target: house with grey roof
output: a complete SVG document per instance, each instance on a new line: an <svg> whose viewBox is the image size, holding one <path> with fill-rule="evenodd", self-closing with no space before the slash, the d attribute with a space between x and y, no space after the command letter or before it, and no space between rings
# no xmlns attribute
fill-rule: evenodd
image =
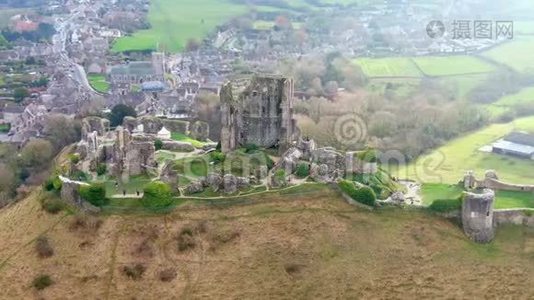
<svg viewBox="0 0 534 300"><path fill-rule="evenodd" d="M534 134L532 134L521 132L512 132L500 140L496 142L492 145L492 149L493 153L508 155L528 159L534 159Z"/></svg>

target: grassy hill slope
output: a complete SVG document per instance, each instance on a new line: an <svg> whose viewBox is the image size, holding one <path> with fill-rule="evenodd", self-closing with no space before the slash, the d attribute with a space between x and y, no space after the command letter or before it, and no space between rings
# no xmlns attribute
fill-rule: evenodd
<svg viewBox="0 0 534 300"><path fill-rule="evenodd" d="M461 230L449 221L422 212L394 210L369 212L347 205L335 192L324 190L309 194L269 197L254 205L225 207L220 205L209 207L190 204L167 216L101 216L102 224L98 229L80 225L78 216L60 214L53 217L42 212L34 196L0 211L0 239L3 243L0 249L0 289L7 298L23 298L42 297L46 299L69 298L107 299L154 298L167 299L172 296L180 299L201 298L368 298L413 297L417 295L459 297L514 297L534 293L534 287L525 279L534 274L534 231L521 227L506 227L498 230L496 241L489 245L476 245L466 240ZM49 258L38 258L32 240L45 231L56 254ZM30 284L37 274L49 274L55 283L43 291L35 291ZM147 268L141 278L134 280L124 274L124 268L139 264ZM160 271L169 269L178 275L168 282L159 281ZM186 245L195 244L182 252L178 247L184 245L183 232L192 234Z"/></svg>

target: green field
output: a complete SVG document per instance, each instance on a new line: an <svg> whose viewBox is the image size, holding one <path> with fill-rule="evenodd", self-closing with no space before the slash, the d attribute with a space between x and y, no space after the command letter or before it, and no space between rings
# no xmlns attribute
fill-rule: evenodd
<svg viewBox="0 0 534 300"><path fill-rule="evenodd" d="M449 76L441 78L440 77L440 81L453 92L457 99L467 100L468 96L469 96L470 92L480 85L484 83L488 76L487 74L478 74L476 75L465 75Z"/></svg>
<svg viewBox="0 0 534 300"><path fill-rule="evenodd" d="M96 90L103 93L107 93L109 91L110 87L109 83L106 80L105 75L101 74L88 74L88 79L91 86Z"/></svg>
<svg viewBox="0 0 534 300"><path fill-rule="evenodd" d="M475 76L472 74L485 74L495 71L495 67L475 57L467 56L427 56L414 58L406 57L368 58L360 58L353 61L360 66L365 74L370 78L379 77L413 77L415 78L425 76L441 77L450 76ZM458 81L462 81L461 77Z"/></svg>
<svg viewBox="0 0 534 300"><path fill-rule="evenodd" d="M424 205L428 206L433 202L437 200L453 200L457 199L462 195L463 189L458 185L453 185L434 183L426 183L422 185L421 192ZM504 191L497 191L496 194L495 209L521 208L534 208L534 194L526 192Z"/></svg>
<svg viewBox="0 0 534 300"><path fill-rule="evenodd" d="M414 63L418 66L423 73L428 76L447 76L469 74L476 74L494 72L495 67L475 57L461 55L459 56L429 56L413 58Z"/></svg>
<svg viewBox="0 0 534 300"><path fill-rule="evenodd" d="M416 78L422 76L417 67L413 62L411 58L403 57L390 57L386 58L360 58L353 61L360 66L365 74L369 77L412 77Z"/></svg>
<svg viewBox="0 0 534 300"><path fill-rule="evenodd" d="M118 52L124 51L154 49L158 48L170 51L182 51L190 39L202 40L205 36L217 26L220 25L234 17L247 12L247 6L233 3L229 1L221 0L152 0L148 18L152 28L146 30L142 30L135 33L131 36L124 37L118 40L113 46L113 51Z"/></svg>
<svg viewBox="0 0 534 300"><path fill-rule="evenodd" d="M534 56L531 54L534 53L534 37L519 37L514 40L483 53L484 56L500 63L507 65L517 71L522 72L534 73Z"/></svg>
<svg viewBox="0 0 534 300"><path fill-rule="evenodd" d="M134 177L130 177L129 181L124 183L119 183L118 188L114 185L118 181L114 179L105 181L106 193L106 197L111 197L115 195L121 195L125 189L127 195L134 195L137 191L142 192L145 185L152 180L146 176L136 176Z"/></svg>
<svg viewBox="0 0 534 300"><path fill-rule="evenodd" d="M534 105L534 87L529 87L531 88L526 88L515 94L509 95L503 97L497 101L487 106L488 111L489 110L493 117L497 117L502 114L510 110L515 106L528 104L530 105Z"/></svg>
<svg viewBox="0 0 534 300"><path fill-rule="evenodd" d="M205 143L194 139L184 134L176 132L172 132L174 133L171 133L171 138L176 141L186 142L190 143L196 148L202 148L205 144Z"/></svg>
<svg viewBox="0 0 534 300"><path fill-rule="evenodd" d="M466 171L471 170L475 171L478 176L483 176L485 170L492 169L496 170L502 180L508 182L528 184L534 184L534 161L521 159L490 153L484 153L477 150L481 147L489 144L514 130L520 130L534 132L534 117L520 118L508 124L495 124L451 141L443 146L407 165L393 171L397 177L414 179L426 183L438 182L450 184L455 184L461 179Z"/></svg>

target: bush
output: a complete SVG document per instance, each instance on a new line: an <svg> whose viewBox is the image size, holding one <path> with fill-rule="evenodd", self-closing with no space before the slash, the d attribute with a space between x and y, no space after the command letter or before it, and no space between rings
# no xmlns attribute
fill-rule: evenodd
<svg viewBox="0 0 534 300"><path fill-rule="evenodd" d="M80 158L78 154L70 154L69 157L70 162L75 165L76 164L80 161Z"/></svg>
<svg viewBox="0 0 534 300"><path fill-rule="evenodd" d="M356 190L356 196L359 202L370 206L374 206L376 202L377 197L373 189L367 186L365 186Z"/></svg>
<svg viewBox="0 0 534 300"><path fill-rule="evenodd" d="M444 213L459 210L461 209L462 204L460 199L438 199L433 202L429 207L429 209L435 212Z"/></svg>
<svg viewBox="0 0 534 300"><path fill-rule="evenodd" d="M181 252L188 251L186 250L193 249L196 245L196 243L193 236L193 231L190 227L186 227L182 229L178 235L177 240L178 250Z"/></svg>
<svg viewBox="0 0 534 300"><path fill-rule="evenodd" d="M245 153L249 153L254 152L260 149L259 148L257 145L253 144L247 144L244 146L245 152Z"/></svg>
<svg viewBox="0 0 534 300"><path fill-rule="evenodd" d="M47 258L53 256L54 252L54 251L47 237L43 236L39 236L36 241L35 247L36 251L41 258Z"/></svg>
<svg viewBox="0 0 534 300"><path fill-rule="evenodd" d="M369 186L364 186L360 188L356 188L355 184L352 182L347 180L343 180L338 183L338 185L342 191L348 195L353 199L358 202L370 206L374 206L376 202L376 195L374 191Z"/></svg>
<svg viewBox="0 0 534 300"><path fill-rule="evenodd" d="M99 207L101 207L109 203L109 199L106 198L106 192L104 184L100 183L94 183L87 186L80 186L80 195L83 200L87 201L93 205Z"/></svg>
<svg viewBox="0 0 534 300"><path fill-rule="evenodd" d="M147 184L144 189L144 193L143 197L141 201L144 207L152 209L160 209L168 207L172 204L172 192L170 186L160 181L154 181Z"/></svg>
<svg viewBox="0 0 534 300"><path fill-rule="evenodd" d="M155 149L157 151L162 149L163 147L163 143L160 139L156 139L154 143Z"/></svg>
<svg viewBox="0 0 534 300"><path fill-rule="evenodd" d="M170 268L168 269L163 270L159 273L159 277L160 281L165 282L169 282L171 281L177 277L177 273L174 268Z"/></svg>
<svg viewBox="0 0 534 300"><path fill-rule="evenodd" d="M211 161L217 164L219 163L223 163L225 161L226 157L227 156L223 153L219 151L215 151L210 153L210 157Z"/></svg>
<svg viewBox="0 0 534 300"><path fill-rule="evenodd" d="M69 229L74 231L81 230L90 233L96 233L103 223L103 221L97 217L84 214L79 214L74 217L74 218L70 225Z"/></svg>
<svg viewBox="0 0 534 300"><path fill-rule="evenodd" d="M58 191L61 189L62 183L58 176L53 176L55 177L51 177L44 182L46 183L43 184L46 191Z"/></svg>
<svg viewBox="0 0 534 300"><path fill-rule="evenodd" d="M70 176L73 180L85 182L86 181L88 181L89 176L84 172L80 170L76 170L78 171L73 172L71 176Z"/></svg>
<svg viewBox="0 0 534 300"><path fill-rule="evenodd" d="M58 213L65 208L65 205L61 199L55 198L46 198L48 199L44 199L41 205L43 209L47 212L51 214L56 214Z"/></svg>
<svg viewBox="0 0 534 300"><path fill-rule="evenodd" d="M98 176L102 176L102 175L106 174L107 170L107 168L106 164L105 164L99 163L101 164L98 164L96 168L96 172Z"/></svg>
<svg viewBox="0 0 534 300"><path fill-rule="evenodd" d="M372 149L367 149L369 150L362 151L357 154L358 155L358 159L364 162L372 163L376 163L378 160L378 155L376 150Z"/></svg>
<svg viewBox="0 0 534 300"><path fill-rule="evenodd" d="M54 283L52 279L51 279L49 275L38 275L33 281L32 286L38 290L42 290L50 286Z"/></svg>
<svg viewBox="0 0 534 300"><path fill-rule="evenodd" d="M139 263L132 266L124 266L122 270L125 275L131 279L136 280L140 280L146 270L145 266Z"/></svg>
<svg viewBox="0 0 534 300"><path fill-rule="evenodd" d="M309 176L309 170L310 172L309 165L310 164L305 163L301 163L297 166L296 173L295 171L296 176L300 178L304 178L308 176Z"/></svg>

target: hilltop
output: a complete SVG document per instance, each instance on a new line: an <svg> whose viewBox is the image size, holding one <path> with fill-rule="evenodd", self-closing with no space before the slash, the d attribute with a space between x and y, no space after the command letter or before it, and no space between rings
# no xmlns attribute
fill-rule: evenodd
<svg viewBox="0 0 534 300"><path fill-rule="evenodd" d="M534 232L526 227L504 227L499 229L495 241L488 245L477 245L467 240L460 228L448 220L417 210L384 209L372 212L346 204L337 193L326 188L310 193L282 193L238 203L215 202L211 204L185 203L167 215L148 215L140 214L82 217L72 213L47 214L40 208L38 191L27 198L0 211L0 277L0 289L7 298L32 298L56 299L61 295L71 298L105 299L158 298L164 299L229 298L363 298L372 297L383 298L420 296L431 297L517 297L534 292L527 279L533 274ZM34 241L41 233L45 235L53 250L52 257L39 258ZM42 291L35 291L31 281L39 274L48 274L54 283Z"/></svg>

